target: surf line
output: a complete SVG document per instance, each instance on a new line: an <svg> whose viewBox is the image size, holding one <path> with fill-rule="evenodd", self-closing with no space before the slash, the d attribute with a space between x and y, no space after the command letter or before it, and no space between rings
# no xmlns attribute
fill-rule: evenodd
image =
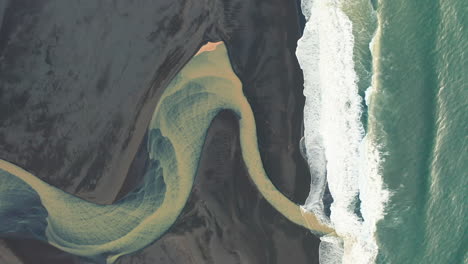
<svg viewBox="0 0 468 264"><path fill-rule="evenodd" d="M52 186L19 167L4 160L0 160L0 236L21 237L29 237L44 241L64 251L103 263L114 263L120 256L134 252L152 243L171 227L181 212L190 194L194 180L207 130L215 117L221 110L232 110L239 119L241 149L246 166L251 177L258 189L269 203L291 221L307 228L319 235L334 234L334 229L319 220L316 215L291 201L280 192L267 177L259 154L254 116L251 108L243 93L241 82L232 70L226 48L223 43L210 43L202 48L175 77L164 91L157 105L149 126L148 149L151 165L145 176L141 186L116 203L109 205L100 205L88 202ZM12 202L19 194L22 198Z"/></svg>
<svg viewBox="0 0 468 264"><path fill-rule="evenodd" d="M304 206L318 216L326 219L323 208L323 192L327 182L333 201L330 208L331 213L329 220L336 231L337 237L322 237L319 254L321 263L374 263L378 253L378 248L375 236L376 224L383 216L384 205L388 195L384 189L380 172L381 160L379 147L375 142L375 122L372 118L371 92L379 87L376 82L377 65L376 52L380 34L380 23L377 27L376 37L370 43L373 62L373 78L371 87L366 93L369 110L368 131L366 135L361 119L362 109L362 99L358 92L357 82L358 78L355 68L353 24L351 20L343 10L343 6L349 3L339 0L302 0L302 9L307 21L303 36L298 43L297 57L304 73L304 93L306 100L304 111L304 136L302 148L310 166L312 182L309 195ZM358 9L359 3L353 4L354 12L358 11L362 14L367 14L365 9Z"/></svg>

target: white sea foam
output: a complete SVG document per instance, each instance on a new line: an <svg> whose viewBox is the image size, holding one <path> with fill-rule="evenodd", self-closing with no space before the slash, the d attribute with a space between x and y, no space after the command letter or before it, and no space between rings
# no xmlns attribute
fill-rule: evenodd
<svg viewBox="0 0 468 264"><path fill-rule="evenodd" d="M387 195L382 186L382 181L379 173L380 157L378 149L371 139L371 135L365 135L363 126L360 120L362 112L362 100L358 93L357 78L354 68L353 54L354 40L351 21L341 9L340 0L302 0L302 6L307 22L303 37L298 42L297 56L304 74L304 93L306 100L304 111L304 145L312 177L310 193L304 208L311 210L324 218L322 196L327 180L332 198L330 221L340 238L323 237L320 249L320 260L322 264L339 263L374 263L378 252L375 236L376 224L383 216L383 210ZM361 202L360 208L362 219L355 214L356 202L359 198ZM372 92L372 87L366 92L369 102Z"/></svg>

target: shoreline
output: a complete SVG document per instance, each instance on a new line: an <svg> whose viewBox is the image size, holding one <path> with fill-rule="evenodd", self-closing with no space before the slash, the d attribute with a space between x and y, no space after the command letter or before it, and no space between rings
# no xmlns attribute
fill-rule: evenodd
<svg viewBox="0 0 468 264"><path fill-rule="evenodd" d="M142 49L152 54L145 62L145 67L154 73L147 75L154 85L163 84L163 80L154 78L156 61L165 66L159 70L161 75L168 76L167 71L179 65L181 69L186 64L179 61L189 60L195 53L195 46L202 45L204 40L225 40L234 69L245 86L245 94L252 106L256 120L260 154L268 176L277 188L286 196L297 203L302 203L307 195L310 178L308 168L299 153L299 141L301 132L303 100L302 89L302 76L294 54L296 42L300 35L297 20L297 7L295 3L267 3L270 9L258 9L259 15L256 19L245 15L246 10L251 10L251 3L240 3L238 12L229 12L229 5L220 1L218 13L208 15L209 19L199 26L200 30L190 38L193 54L189 54L185 37L170 37L175 45L170 49L164 50L167 59L153 59L161 54L147 48ZM268 260L266 256L276 256L280 261L288 259L284 250L278 250L278 246L294 243L298 248L292 249L297 257L297 263L315 263L318 259L318 240L306 230L290 223L282 217L252 189L247 188L249 180L247 176L238 187L241 193L246 187L251 193L242 195L252 199L246 200L233 194L223 206L208 214L203 207L203 202L196 199L197 193L206 197L220 194L211 193L207 190L200 192L200 186L210 182L208 175L197 177L195 186L189 199L194 208L190 209L190 204L179 217L189 224L197 219L196 215L204 215L205 221L224 215L237 219L235 224L226 226L245 237L256 236L262 242L257 245L246 243L245 239L233 241L226 240L222 243L235 243L242 249L245 258ZM100 193L91 186L85 195L94 201L104 198L111 200L117 195L125 193L124 186L128 187L126 180L131 178L133 160L124 160L121 165L122 170L117 171L115 175L107 174L108 185L101 185L104 192ZM133 141L128 144L133 148L132 153L137 153L143 144L147 126L135 125ZM226 160L227 164L234 162L233 172L224 172L224 177L231 178L226 188L234 188L239 180L234 172L241 170L237 161ZM17 253L26 252L37 259L47 259L47 250L42 247L42 252L28 252L22 242L18 241L15 246ZM186 235L182 238L189 240L194 239L211 230L217 230L215 225L204 231L197 231L181 223L177 226L186 226ZM157 97L150 88L142 86L127 86L129 90L135 89L141 94L140 98ZM147 106L142 120L151 118L153 109L147 105L156 103L156 98L154 102L133 100L133 104ZM175 226L163 237L182 239ZM106 195L105 191L110 185L122 186L121 190L113 190ZM243 225L246 213L252 215L250 226ZM159 251L164 243L154 243L160 246L148 247L149 252ZM60 177L48 180L60 187ZM258 248L257 254L250 252L246 245ZM281 24L275 22L278 16L284 17L285 22ZM144 43L147 39L134 39L135 43ZM180 27L179 32L188 31L187 27ZM249 31L238 31L237 28L249 28ZM192 11L195 15L200 10L195 7ZM117 184L113 179L116 175L119 179ZM156 38L155 43L166 41ZM132 77L125 73L123 79ZM196 250L194 245L186 250ZM209 24L217 26L213 28L207 28ZM111 155L120 155L118 150ZM244 206L237 208L237 202ZM35 242L28 245L35 248ZM223 8L228 18L224 18ZM147 60L154 60L150 65ZM102 110L106 115L108 110ZM119 88L113 86L114 91ZM218 117L222 120L227 117Z"/></svg>

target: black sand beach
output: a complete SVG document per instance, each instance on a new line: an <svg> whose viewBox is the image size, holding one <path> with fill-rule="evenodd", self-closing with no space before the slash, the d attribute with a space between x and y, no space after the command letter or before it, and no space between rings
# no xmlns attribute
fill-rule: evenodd
<svg viewBox="0 0 468 264"><path fill-rule="evenodd" d="M253 109L257 125L260 151L266 172L277 187L294 202L303 203L309 189L308 169L299 152L303 105L302 74L294 54L297 40L301 34L298 4L293 1L226 1L141 1L137 3L121 1L80 4L73 7L63 1L31 1L22 0L0 3L0 93L0 158L17 164L57 187L96 203L110 203L132 189L139 182L145 163L145 132L161 90L206 41L226 41L233 68L243 83L245 93ZM232 113L222 112L211 126L192 193L182 214L165 236L137 254L120 258L119 263L317 263L318 240L306 230L291 223L271 207L259 194L247 175L239 148L237 120ZM7 256L6 246L18 256L17 263L87 263L82 260L36 241L8 239L0 254Z"/></svg>

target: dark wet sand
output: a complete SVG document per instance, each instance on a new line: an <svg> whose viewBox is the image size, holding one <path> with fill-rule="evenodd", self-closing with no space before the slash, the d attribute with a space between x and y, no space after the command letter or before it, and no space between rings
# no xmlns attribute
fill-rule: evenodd
<svg viewBox="0 0 468 264"><path fill-rule="evenodd" d="M149 1L139 4L123 2L110 6L67 6L62 1L13 1L0 14L3 18L0 39L0 158L16 163L52 184L86 199L102 203L109 203L132 189L141 177L146 160L144 135L160 91L205 41L225 40L234 69L243 83L246 96L251 104L256 118L260 150L267 174L282 192L296 202L302 203L307 195L309 179L306 165L299 155L298 143L300 138L303 106L302 75L294 55L297 38L300 34L296 4L292 1L210 1L212 5L183 1ZM118 263L316 263L318 240L306 230L291 223L272 208L260 195L248 177L240 154L236 118L225 111L216 119L211 128L191 197L177 222L164 237L135 255L123 257ZM35 241L25 240L8 240L8 244L24 263L86 263L77 258Z"/></svg>

